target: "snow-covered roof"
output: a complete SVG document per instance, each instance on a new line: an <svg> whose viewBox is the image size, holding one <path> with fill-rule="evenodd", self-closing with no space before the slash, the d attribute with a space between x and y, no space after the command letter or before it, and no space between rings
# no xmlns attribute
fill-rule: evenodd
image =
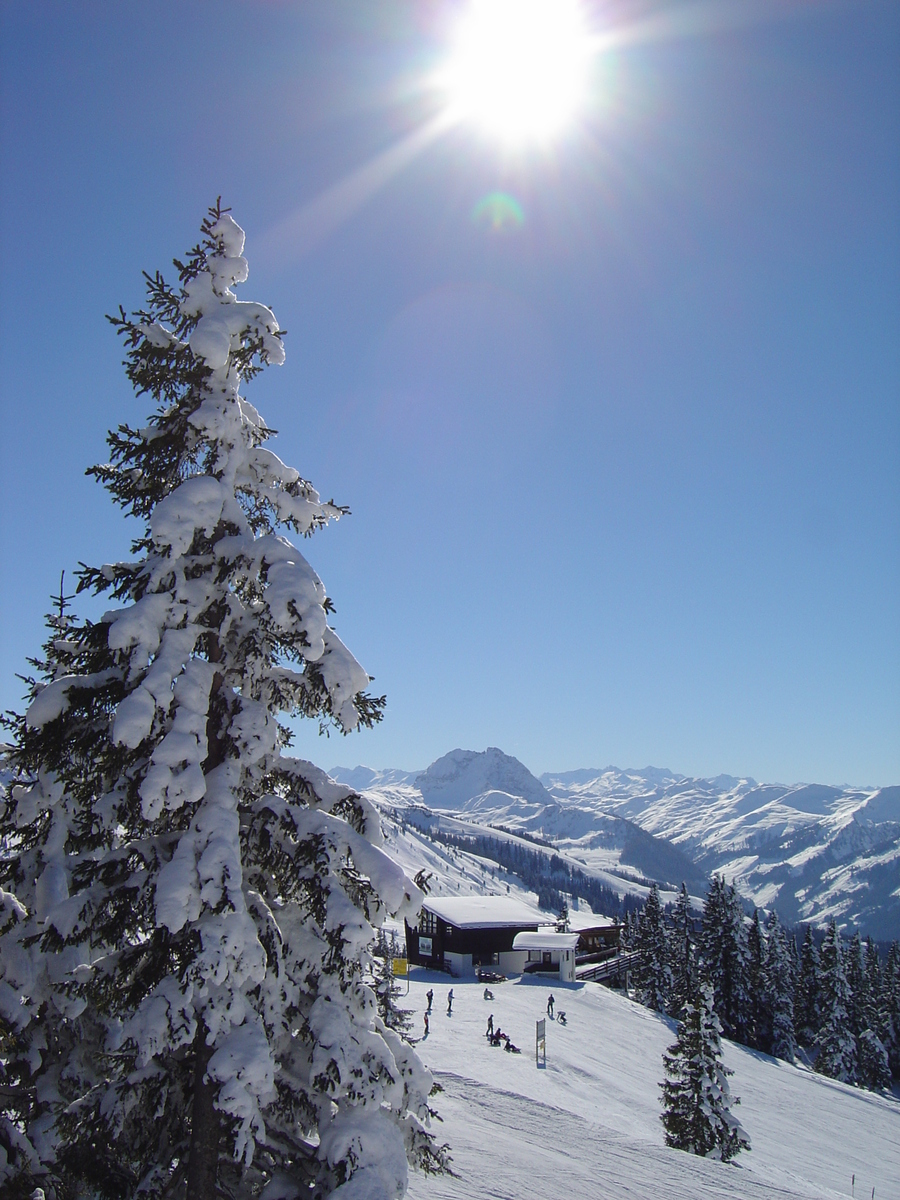
<svg viewBox="0 0 900 1200"><path fill-rule="evenodd" d="M513 943L513 950L574 950L579 939L579 933L561 933L554 931L542 929L535 932L521 932L515 936Z"/></svg>
<svg viewBox="0 0 900 1200"><path fill-rule="evenodd" d="M457 928L482 928L539 925L546 920L546 915L520 901L510 897L484 896L432 897L427 896L422 907Z"/></svg>
<svg viewBox="0 0 900 1200"><path fill-rule="evenodd" d="M614 926L616 921L609 917L569 910L568 915L568 921L569 929L573 932L583 932L594 929L607 928Z"/></svg>

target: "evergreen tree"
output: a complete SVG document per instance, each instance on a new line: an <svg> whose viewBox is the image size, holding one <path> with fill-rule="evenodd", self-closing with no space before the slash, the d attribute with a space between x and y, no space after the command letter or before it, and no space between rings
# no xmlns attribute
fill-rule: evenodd
<svg viewBox="0 0 900 1200"><path fill-rule="evenodd" d="M889 1089L891 1082L891 1074L887 1044L888 1024L883 1006L881 971L877 950L872 939L868 938L864 952L860 943L858 951L861 959L861 977L858 983L859 994L855 1004L859 1031L856 1038L859 1082L862 1086L875 1090Z"/></svg>
<svg viewBox="0 0 900 1200"><path fill-rule="evenodd" d="M291 737L283 716L305 716L345 733L379 720L384 702L365 693L369 678L327 623L332 605L319 578L283 532L308 535L344 514L264 445L271 432L239 389L268 363L283 362L282 332L268 307L237 300L233 287L247 278L243 232L218 204L202 226L202 240L177 267L178 285L148 275L146 309L110 318L125 341L127 378L157 406L144 427L123 425L110 435L111 462L90 471L141 526L130 561L82 570L79 588L108 594L115 606L99 620L66 628L64 671L53 661L30 686L29 708L13 721L12 782L0 826L3 887L16 894L2 927L4 972L34 972L40 984L32 1011L14 1028L35 1063L47 1058L45 1111L28 1113L3 1187L19 1187L37 1154L49 1197L79 1190L105 1197L242 1197L341 1193L393 1197L405 1191L408 1161L441 1170L446 1158L428 1133L430 1078L404 1041L378 1018L374 994L365 984L373 927L389 913L414 916L420 894L381 850L378 816L359 796L287 752ZM36 965L20 961L29 944L40 946Z"/></svg>
<svg viewBox="0 0 900 1200"><path fill-rule="evenodd" d="M692 923L686 885L682 883L680 893L675 905L668 942L671 988L669 1008L670 1015L682 1019L696 988L694 953L692 937Z"/></svg>
<svg viewBox="0 0 900 1200"><path fill-rule="evenodd" d="M661 1117L667 1146L728 1162L741 1150L750 1148L749 1139L730 1109L740 1102L730 1095L728 1078L732 1073L722 1062L720 1036L721 1026L713 1008L713 992L710 983L703 983L686 1009L684 1019L679 1023L677 1040L662 1057L667 1078L661 1085L664 1111Z"/></svg>
<svg viewBox="0 0 900 1200"><path fill-rule="evenodd" d="M869 999L863 946L861 936L857 930L846 949L845 972L849 993L849 1007L850 1027L856 1039L868 1025Z"/></svg>
<svg viewBox="0 0 900 1200"><path fill-rule="evenodd" d="M646 903L639 919L634 948L640 953L637 971L636 988L638 1000L648 1007L660 1012L666 1012L671 988L671 976L668 961L666 931L660 902L658 886L654 883L651 887Z"/></svg>
<svg viewBox="0 0 900 1200"><path fill-rule="evenodd" d="M725 1035L735 1040L745 1042L750 1028L750 1001L748 983L748 953L743 910L734 886L728 886L721 877L714 876L704 906L699 950L701 978L712 984L715 1010L720 1019Z"/></svg>
<svg viewBox="0 0 900 1200"><path fill-rule="evenodd" d="M393 968L393 959L398 956L398 947L393 932L389 940L383 930L379 930L374 952L375 966L374 988L377 1000L379 1014L386 1027L398 1033L408 1042L412 1018L412 1012L398 1006L397 1001L402 994L402 989L396 981Z"/></svg>
<svg viewBox="0 0 900 1200"><path fill-rule="evenodd" d="M771 1015L765 1001L764 979L766 952L766 942L762 932L758 909L755 907L747 933L747 985L750 1001L749 1010L745 1025L746 1044L769 1053L771 1044Z"/></svg>
<svg viewBox="0 0 900 1200"><path fill-rule="evenodd" d="M821 1073L848 1083L856 1082L858 1064L855 1039L850 1023L851 996L846 977L842 941L833 918L822 945L820 978L823 1022L818 1037L819 1052L815 1068Z"/></svg>
<svg viewBox="0 0 900 1200"><path fill-rule="evenodd" d="M620 933L619 944L622 951L633 951L635 947L637 914L635 910L630 909L625 912Z"/></svg>
<svg viewBox="0 0 900 1200"><path fill-rule="evenodd" d="M792 1063L797 1053L793 1016L794 976L790 941L778 920L777 914L773 909L766 923L766 949L761 981L761 1006L768 1035L767 1045L761 1047L776 1057Z"/></svg>
<svg viewBox="0 0 900 1200"><path fill-rule="evenodd" d="M799 973L795 989L794 1006L794 1027L799 1041L803 1046L811 1047L815 1045L822 1022L819 955L810 925L805 930L800 956Z"/></svg>
<svg viewBox="0 0 900 1200"><path fill-rule="evenodd" d="M44 785L53 802L38 821L28 795L0 788L0 1020L0 1182L4 1195L28 1197L40 1186L53 1187L58 1143L51 1110L61 1068L97 1046L97 1029L83 1001L68 996L60 985L84 962L78 950L64 946L54 955L44 955L39 945L44 936L56 936L46 921L52 908L68 896L70 864L64 851L69 829L78 819L77 805L49 778ZM43 657L28 660L39 674L24 679L31 690L70 674L78 650L72 640L72 622L62 581L55 611L46 618L48 630ZM15 718L5 717L2 724L15 730Z"/></svg>
<svg viewBox="0 0 900 1200"><path fill-rule="evenodd" d="M894 941L890 947L882 976L880 1007L880 1021L882 1036L888 1055L891 1072L894 1079L900 1078L900 943Z"/></svg>
<svg viewBox="0 0 900 1200"><path fill-rule="evenodd" d="M884 1033L883 1021L884 1009L884 984L882 967L880 957L875 943L872 938L868 936L865 947L865 968L866 992L869 1004L874 1015L874 1020L880 1034Z"/></svg>

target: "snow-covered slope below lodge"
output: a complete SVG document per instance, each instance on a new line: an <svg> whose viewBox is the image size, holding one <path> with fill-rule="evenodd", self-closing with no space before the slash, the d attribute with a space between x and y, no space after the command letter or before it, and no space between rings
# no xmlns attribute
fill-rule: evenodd
<svg viewBox="0 0 900 1200"><path fill-rule="evenodd" d="M421 809L479 831L479 827L497 826L550 840L566 859L622 892L639 891L634 880L651 879L677 886L684 878L693 894L703 896L703 880L713 873L724 874L749 902L765 909L776 907L784 923L808 922L821 927L834 917L841 928L888 940L900 936L900 787L860 788L813 785L766 785L725 775L697 780L659 767L624 771L614 767L544 774L539 781L517 760L492 747L484 752L454 750L421 772L334 768L334 777L366 792L384 810L419 809L419 822L427 824Z"/></svg>
<svg viewBox="0 0 900 1200"><path fill-rule="evenodd" d="M568 1024L547 1020L547 1068L536 1066L534 1051L535 1021L544 1016L550 982L523 978L494 986L494 1000L485 1002L481 985L414 969L409 995L398 1002L413 1012L413 1034L421 1034L428 987L435 990L430 1032L416 1049L443 1089L433 1100L442 1120L437 1135L450 1144L455 1177L428 1178L412 1173L408 1200L540 1200L565 1194L583 1200L818 1200L855 1195L885 1200L897 1196L900 1177L900 1100L849 1087L724 1040L724 1060L734 1071L730 1089L741 1100L736 1112L753 1145L732 1164L717 1163L664 1147L658 1082L663 1076L661 1052L674 1041L674 1023L597 984L551 984L558 1008L567 1011ZM516 1056L490 1046L484 1035L488 1012L523 1051ZM445 1014L448 983L455 989L452 1016Z"/></svg>

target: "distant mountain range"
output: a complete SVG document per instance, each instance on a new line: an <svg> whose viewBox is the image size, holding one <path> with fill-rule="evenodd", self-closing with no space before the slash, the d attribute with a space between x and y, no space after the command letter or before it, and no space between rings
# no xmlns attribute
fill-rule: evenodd
<svg viewBox="0 0 900 1200"><path fill-rule="evenodd" d="M692 778L664 769L590 768L535 777L522 763L494 747L481 752L455 749L420 772L335 768L330 774L391 810L414 808L476 827L494 826L549 840L570 861L624 892L637 877L676 887L684 880L693 894L702 897L709 875L723 874L751 904L767 910L775 907L784 923L826 924L833 916L841 928L888 940L900 937L900 786L874 789L809 785L768 785L724 775L711 779Z"/></svg>

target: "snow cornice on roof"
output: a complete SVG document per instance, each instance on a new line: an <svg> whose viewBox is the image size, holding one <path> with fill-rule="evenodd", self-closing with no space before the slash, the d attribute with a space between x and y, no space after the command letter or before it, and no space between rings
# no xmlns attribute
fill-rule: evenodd
<svg viewBox="0 0 900 1200"><path fill-rule="evenodd" d="M579 933L561 933L554 930L540 930L535 932L521 932L515 936L513 943L513 950L575 950L580 937Z"/></svg>
<svg viewBox="0 0 900 1200"><path fill-rule="evenodd" d="M456 928L486 928L536 926L547 923L546 915L526 904L510 897L490 896L477 896L439 897L427 896L422 907Z"/></svg>

